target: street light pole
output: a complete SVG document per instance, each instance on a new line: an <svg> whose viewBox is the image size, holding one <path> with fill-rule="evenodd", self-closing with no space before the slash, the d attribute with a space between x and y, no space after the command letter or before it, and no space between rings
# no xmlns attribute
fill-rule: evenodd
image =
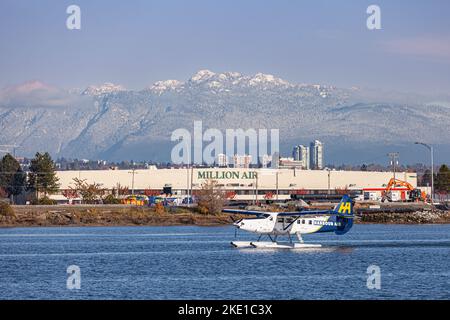
<svg viewBox="0 0 450 320"><path fill-rule="evenodd" d="M331 176L330 178L331 170L329 169L327 169L328 173L328 195L330 195L330 190L331 192L330 187L330 180Z"/></svg>
<svg viewBox="0 0 450 320"><path fill-rule="evenodd" d="M430 151L431 157L431 198L432 206L434 203L434 151L433 146L420 142L415 142L415 144L424 146L425 147Z"/></svg>

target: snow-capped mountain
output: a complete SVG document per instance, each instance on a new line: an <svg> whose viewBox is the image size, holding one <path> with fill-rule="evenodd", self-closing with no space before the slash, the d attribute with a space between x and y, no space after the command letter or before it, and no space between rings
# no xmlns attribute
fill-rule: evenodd
<svg viewBox="0 0 450 320"><path fill-rule="evenodd" d="M149 89L160 94L164 93L165 91L178 90L188 88L197 88L202 87L216 91L229 91L238 88L249 88L251 87L261 89L282 88L295 87L286 81L269 74L258 73L253 76L244 76L237 72L215 73L209 70L200 70L187 81L183 82L176 80L159 81L152 85Z"/></svg>
<svg viewBox="0 0 450 320"><path fill-rule="evenodd" d="M155 82L152 86L149 87L149 90L158 94L161 94L167 91L173 90L176 91L183 88L184 84L183 82L176 80L166 80L164 81L159 81Z"/></svg>
<svg viewBox="0 0 450 320"><path fill-rule="evenodd" d="M235 72L216 73L208 70L201 70L185 81L177 80L159 81L148 87L138 91L126 90L123 86L108 83L100 86L91 86L79 93L74 90L65 91L37 82L0 90L0 144L19 144L21 154L29 157L37 151L49 151L55 156L83 158L124 159L170 161L170 151L174 143L170 142L171 133L178 128L192 129L194 120L202 120L204 128L232 129L241 128L255 128L280 129L280 140L283 153L289 154L293 145L319 139L326 143L326 161L350 159L354 161L370 159L371 149L381 153L379 146L411 145L416 140L443 145L442 149L450 154L450 132L448 128L450 117L448 106L442 103L402 102L391 102L380 94L376 100L365 97L363 91L357 88L346 89L316 84L295 84L268 74L245 75Z"/></svg>
<svg viewBox="0 0 450 320"><path fill-rule="evenodd" d="M112 83L104 83L104 84L96 86L97 85L92 85L85 89L82 93L84 95L97 96L123 91L127 90L122 86L120 85L116 85Z"/></svg>

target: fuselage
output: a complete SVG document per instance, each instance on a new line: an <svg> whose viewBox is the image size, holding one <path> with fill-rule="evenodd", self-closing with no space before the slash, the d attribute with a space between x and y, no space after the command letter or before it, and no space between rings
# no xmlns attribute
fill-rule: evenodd
<svg viewBox="0 0 450 320"><path fill-rule="evenodd" d="M352 221L348 219L344 219L336 215L320 215L292 217L286 217L278 216L277 213L269 213L257 218L251 218L241 219L233 224L238 228L247 231L256 233L276 236L302 234L308 234L320 232L328 232L345 233L350 229Z"/></svg>

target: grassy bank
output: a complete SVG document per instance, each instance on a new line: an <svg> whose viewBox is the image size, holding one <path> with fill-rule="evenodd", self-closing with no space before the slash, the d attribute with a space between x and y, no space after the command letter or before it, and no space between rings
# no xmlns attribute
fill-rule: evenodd
<svg viewBox="0 0 450 320"><path fill-rule="evenodd" d="M231 221L228 215L202 215L186 209L180 209L158 213L153 208L125 206L51 206L13 206L14 215L0 215L0 227L21 227L44 226L146 226L144 225L159 226L188 225L209 226L229 224Z"/></svg>

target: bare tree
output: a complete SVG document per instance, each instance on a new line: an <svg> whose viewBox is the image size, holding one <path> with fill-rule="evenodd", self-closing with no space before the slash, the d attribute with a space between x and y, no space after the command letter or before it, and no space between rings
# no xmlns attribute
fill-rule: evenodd
<svg viewBox="0 0 450 320"><path fill-rule="evenodd" d="M213 180L209 180L203 184L201 190L199 190L197 194L198 204L198 209L200 213L205 214L217 214L221 213L226 197L225 193L218 185L217 181Z"/></svg>
<svg viewBox="0 0 450 320"><path fill-rule="evenodd" d="M90 184L88 184L85 179L83 179L73 178L75 187L69 187L78 194L80 194L82 198L84 203L90 204L94 204L98 202L104 194L105 192L104 188L101 187L101 184L96 183Z"/></svg>

